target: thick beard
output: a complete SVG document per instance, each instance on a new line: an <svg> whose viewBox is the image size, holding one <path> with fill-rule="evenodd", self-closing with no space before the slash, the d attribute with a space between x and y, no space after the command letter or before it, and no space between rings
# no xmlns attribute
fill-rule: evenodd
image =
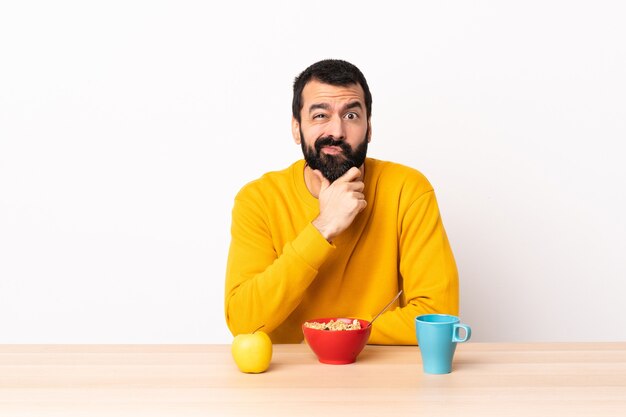
<svg viewBox="0 0 626 417"><path fill-rule="evenodd" d="M313 147L305 145L304 135L300 128L301 146L305 161L309 167L315 170L319 170L326 179L331 183L345 174L351 167L360 167L364 162L366 158L368 143L369 127L365 137L360 145L353 151L350 145L342 140L337 141L328 136L317 139ZM321 152L322 146L336 146L342 149L344 153L337 155L329 155Z"/></svg>

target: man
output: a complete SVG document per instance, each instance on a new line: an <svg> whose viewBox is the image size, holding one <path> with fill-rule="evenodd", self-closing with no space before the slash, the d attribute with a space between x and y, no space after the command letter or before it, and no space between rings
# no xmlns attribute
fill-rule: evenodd
<svg viewBox="0 0 626 417"><path fill-rule="evenodd" d="M297 77L294 84L292 130L294 141L302 146L304 158L282 171L268 173L243 187L236 197L232 215L232 237L226 273L225 302L226 321L233 335L250 332L262 326L274 343L297 343L302 341L301 324L308 320L325 317L353 317L369 320L402 289L403 294L399 301L373 323L369 344L416 344L414 317L426 313L458 314L458 281L456 265L443 227L433 189L425 177L416 170L397 164L365 157L371 137L371 93L361 70L342 60L324 60L309 67Z"/></svg>

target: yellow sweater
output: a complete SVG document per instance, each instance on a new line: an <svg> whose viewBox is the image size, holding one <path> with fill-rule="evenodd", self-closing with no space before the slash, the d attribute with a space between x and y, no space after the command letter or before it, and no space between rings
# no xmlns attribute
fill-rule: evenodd
<svg viewBox="0 0 626 417"><path fill-rule="evenodd" d="M416 170L398 164L367 158L365 164L365 198L368 204L349 227L329 244L310 223L319 213L319 202L311 195L304 182L304 161L300 160L285 170L269 173L243 187L236 197L232 215L232 237L227 266L225 292L225 311L227 324L234 335L253 331L262 325L274 343L297 343L303 340L301 326L304 321L327 317L354 317L369 320L403 288L403 294L399 301L374 322L369 344L416 344L414 318L420 314L435 313L458 314L458 279L456 266L440 216L434 192L428 180Z"/></svg>

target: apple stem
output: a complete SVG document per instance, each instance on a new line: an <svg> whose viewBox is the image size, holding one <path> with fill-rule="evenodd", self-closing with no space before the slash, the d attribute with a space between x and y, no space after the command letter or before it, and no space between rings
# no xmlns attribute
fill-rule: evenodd
<svg viewBox="0 0 626 417"><path fill-rule="evenodd" d="M251 333L255 334L253 333L255 333L264 327L265 327L265 324L262 325Z"/></svg>

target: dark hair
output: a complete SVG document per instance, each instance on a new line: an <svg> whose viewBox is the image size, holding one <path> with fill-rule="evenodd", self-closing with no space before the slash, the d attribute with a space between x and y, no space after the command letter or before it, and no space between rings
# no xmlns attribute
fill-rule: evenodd
<svg viewBox="0 0 626 417"><path fill-rule="evenodd" d="M302 100L302 92L306 84L313 79L317 80L323 83L335 86L345 86L353 84L360 84L364 91L367 119L369 120L371 116L372 97L366 80L363 74L357 67L350 63L342 60L328 59L313 64L306 69L299 75L295 79L293 87L293 95L292 108L293 116L300 124L301 120L300 113L303 105Z"/></svg>

